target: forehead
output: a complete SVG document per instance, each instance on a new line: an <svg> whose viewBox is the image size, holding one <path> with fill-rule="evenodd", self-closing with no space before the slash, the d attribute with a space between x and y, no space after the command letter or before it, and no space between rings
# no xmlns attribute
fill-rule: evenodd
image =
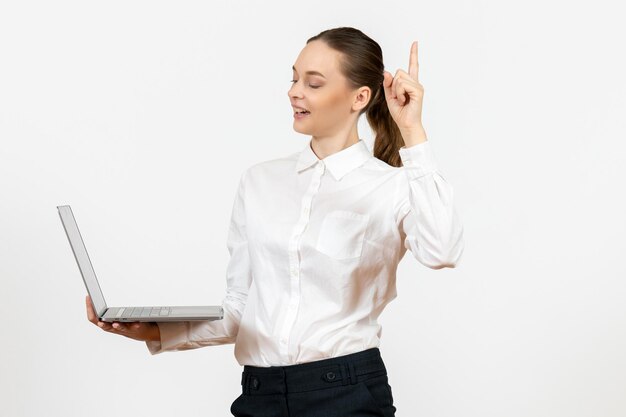
<svg viewBox="0 0 626 417"><path fill-rule="evenodd" d="M298 74L302 75L307 71L318 71L325 75L327 78L338 71L338 60L340 56L339 52L329 47L323 42L318 40L309 42L302 50L298 56L294 64Z"/></svg>

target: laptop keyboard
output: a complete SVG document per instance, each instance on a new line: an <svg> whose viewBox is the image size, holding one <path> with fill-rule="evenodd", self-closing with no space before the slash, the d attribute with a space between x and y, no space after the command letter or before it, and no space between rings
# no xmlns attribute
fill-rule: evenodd
<svg viewBox="0 0 626 417"><path fill-rule="evenodd" d="M125 307L119 309L115 317L117 318L140 317L151 317L168 316L171 312L171 307Z"/></svg>

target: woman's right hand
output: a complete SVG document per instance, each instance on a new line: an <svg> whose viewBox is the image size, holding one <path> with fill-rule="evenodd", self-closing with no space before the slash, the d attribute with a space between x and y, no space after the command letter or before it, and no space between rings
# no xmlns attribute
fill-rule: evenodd
<svg viewBox="0 0 626 417"><path fill-rule="evenodd" d="M87 316L89 321L93 323L108 332L125 336L135 340L144 341L160 341L160 332L156 322L138 322L140 321L126 323L118 322L111 323L99 320L94 309L89 295L87 295L86 300Z"/></svg>

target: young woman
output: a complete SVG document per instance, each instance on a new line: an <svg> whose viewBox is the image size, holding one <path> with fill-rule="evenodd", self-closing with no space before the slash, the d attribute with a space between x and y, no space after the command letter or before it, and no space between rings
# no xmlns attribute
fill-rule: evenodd
<svg viewBox="0 0 626 417"><path fill-rule="evenodd" d="M433 269L456 267L464 250L463 227L455 211L452 188L439 171L421 121L423 89L418 80L417 42L412 43L408 72L398 69L394 77L384 69L381 47L358 29L343 27L326 30L308 40L293 66L293 79L288 94L294 112L294 131L311 136L302 150L285 157L257 163L242 173L233 207L227 244L231 257L227 270L227 294L223 301L224 319L215 321L164 323L99 323L87 298L88 318L104 330L146 342L150 354L235 343L235 356L242 367L242 394L230 405L233 416L342 416L394 416L396 409L379 347L382 328L376 321L386 305L396 297L396 269L408 249L421 264ZM376 134L372 154L357 133L357 121L363 113Z"/></svg>

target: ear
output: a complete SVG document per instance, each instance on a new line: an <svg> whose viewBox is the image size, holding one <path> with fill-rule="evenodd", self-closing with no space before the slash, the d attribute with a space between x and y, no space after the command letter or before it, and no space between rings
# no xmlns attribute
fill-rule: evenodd
<svg viewBox="0 0 626 417"><path fill-rule="evenodd" d="M355 90L352 108L355 111L360 111L367 106L369 102L372 98L372 92L370 88L366 86L363 86Z"/></svg>

